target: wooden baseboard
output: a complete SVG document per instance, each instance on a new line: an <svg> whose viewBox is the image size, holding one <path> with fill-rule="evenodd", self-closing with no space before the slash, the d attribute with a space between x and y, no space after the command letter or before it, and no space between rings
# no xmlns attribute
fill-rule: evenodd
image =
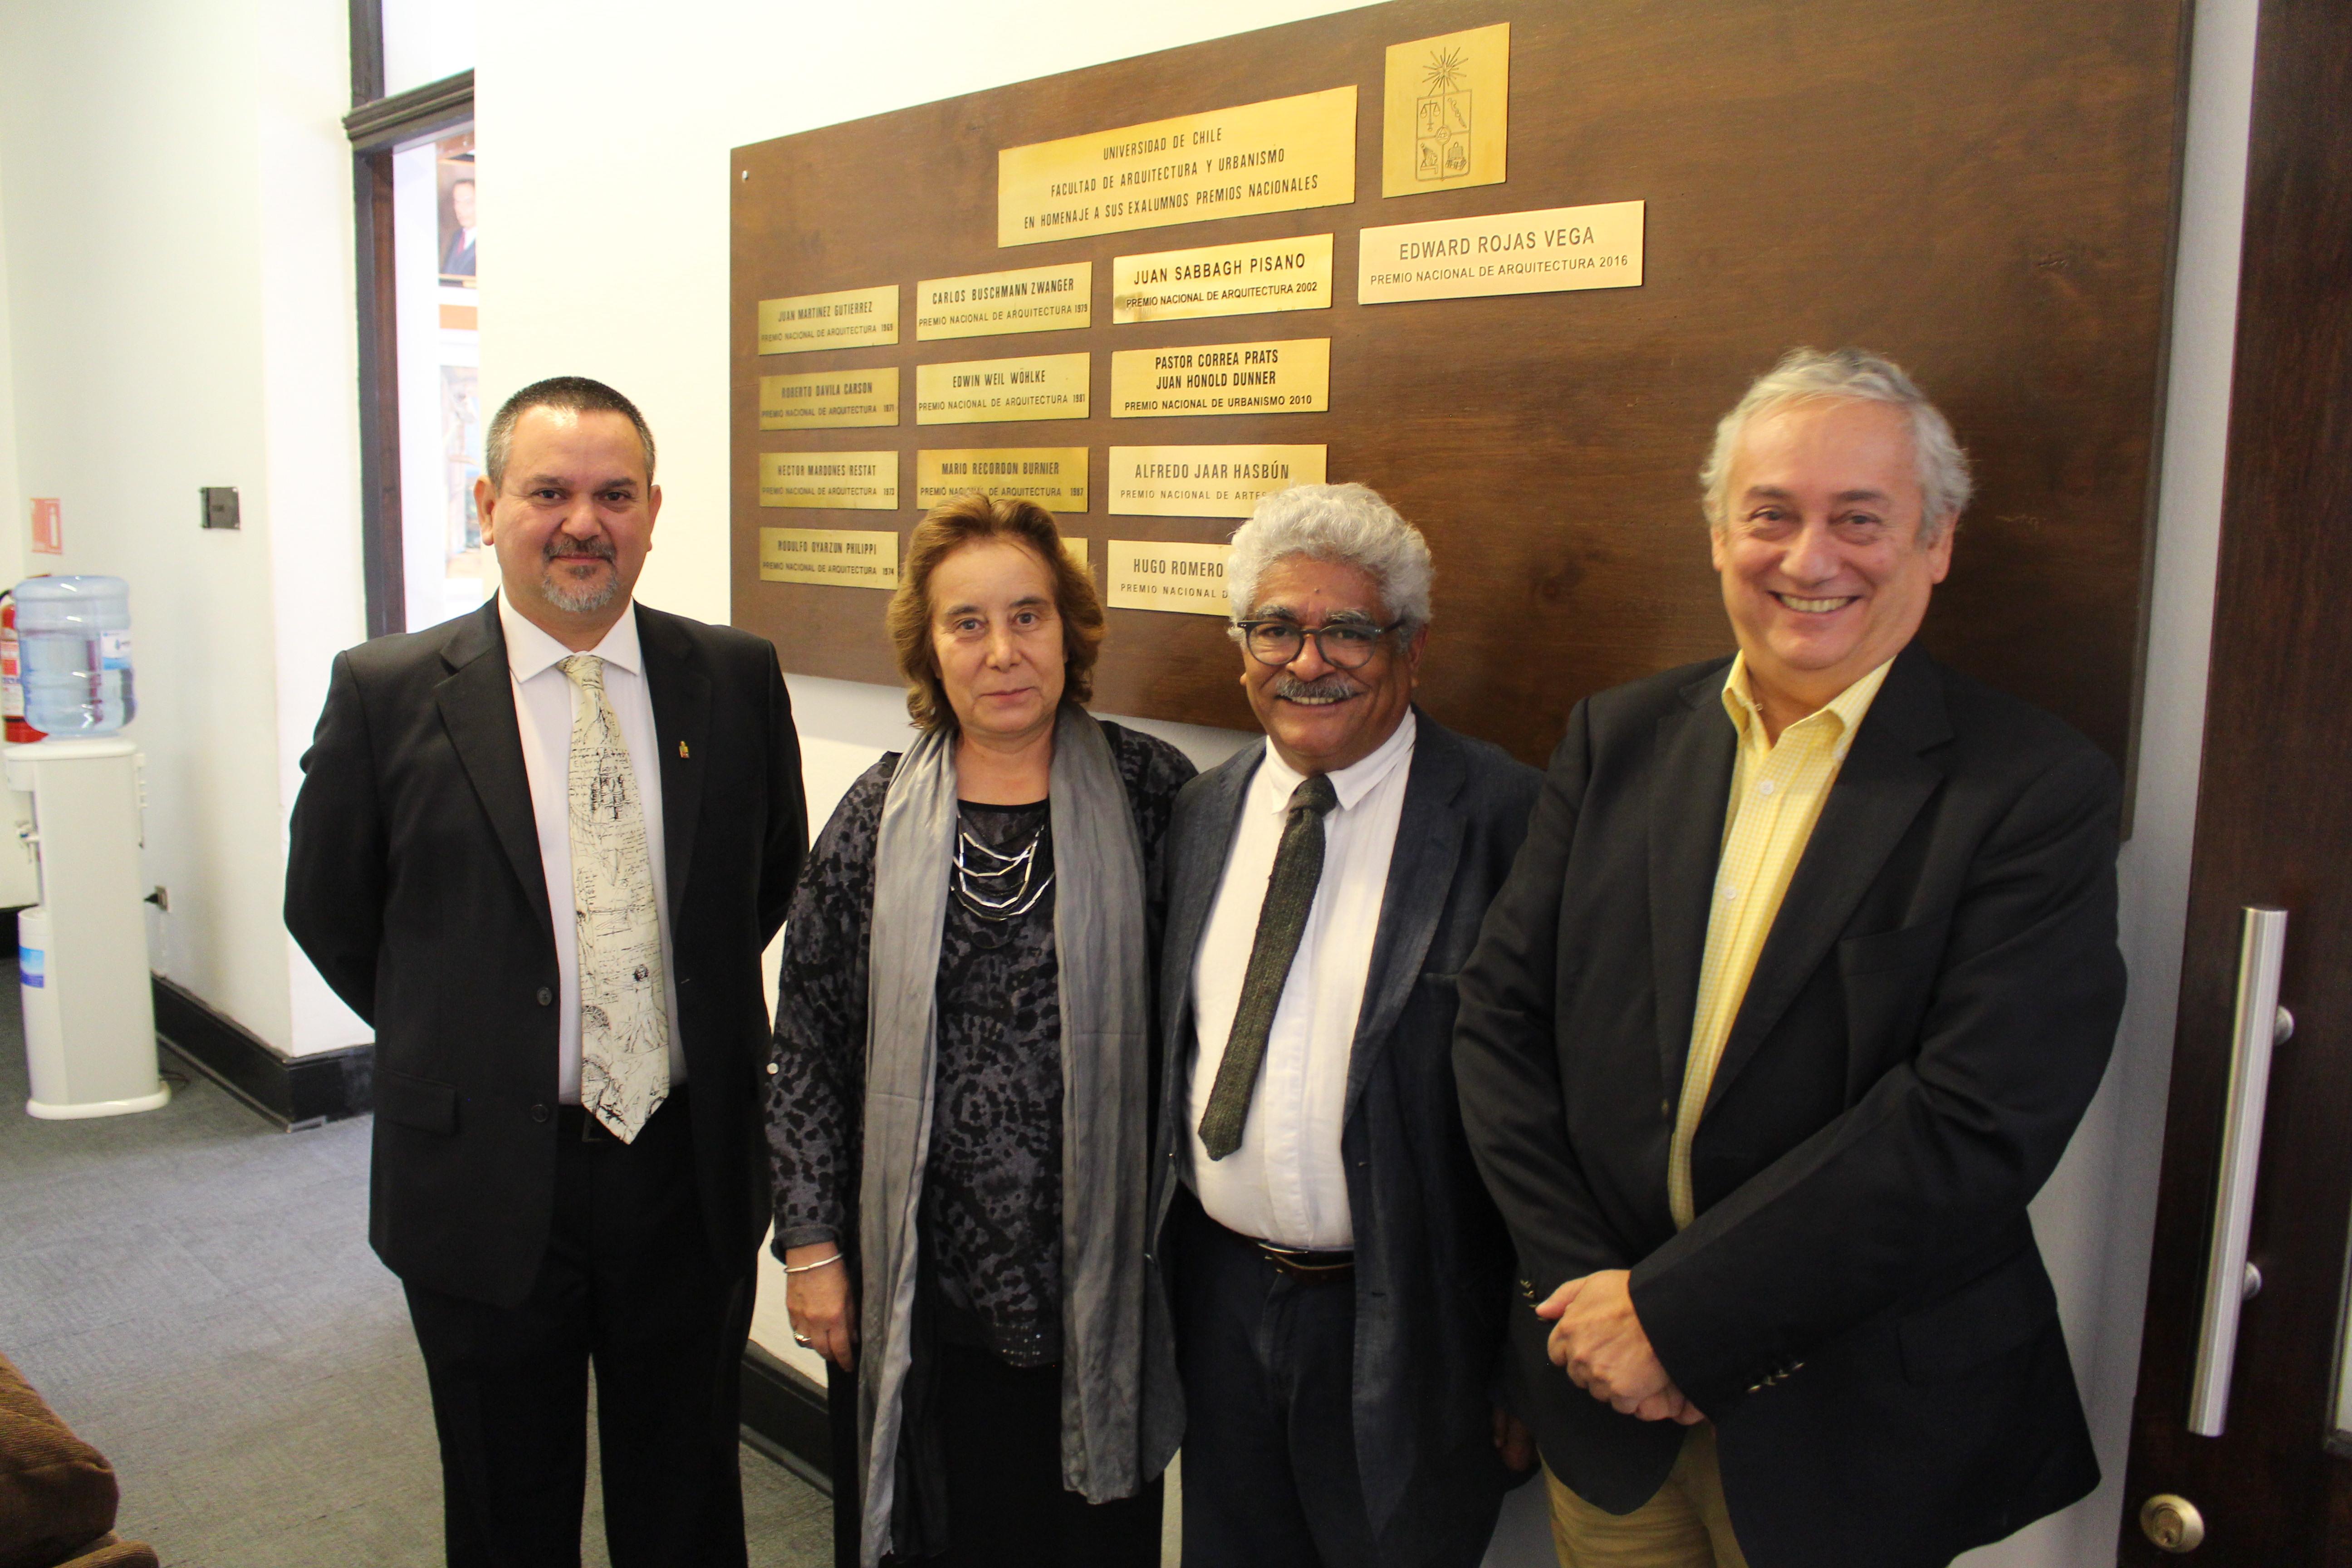
<svg viewBox="0 0 2352 1568"><path fill-rule="evenodd" d="M155 974L152 984L156 1033L174 1052L263 1115L289 1130L301 1130L365 1113L373 1108L373 1044L361 1045L299 1057L288 1057L173 982Z"/></svg>

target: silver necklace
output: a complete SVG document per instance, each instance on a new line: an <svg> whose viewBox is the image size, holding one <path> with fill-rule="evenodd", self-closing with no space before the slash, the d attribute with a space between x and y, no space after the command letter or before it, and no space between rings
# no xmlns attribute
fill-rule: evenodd
<svg viewBox="0 0 2352 1568"><path fill-rule="evenodd" d="M1048 869L1041 880L1034 878L1036 856L1049 823L1042 823L1024 847L1011 854L1002 853L972 837L960 823L954 858L954 889L961 901L977 917L995 922L1014 919L1031 910L1053 884L1054 872Z"/></svg>

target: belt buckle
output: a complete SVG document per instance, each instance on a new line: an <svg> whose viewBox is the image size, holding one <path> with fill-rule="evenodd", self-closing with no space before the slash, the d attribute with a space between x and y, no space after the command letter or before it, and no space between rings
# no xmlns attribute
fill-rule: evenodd
<svg viewBox="0 0 2352 1568"><path fill-rule="evenodd" d="M591 1110L582 1105L568 1105L558 1108L559 1131L566 1140L590 1145L617 1141ZM579 1128L576 1137L569 1131L575 1121Z"/></svg>

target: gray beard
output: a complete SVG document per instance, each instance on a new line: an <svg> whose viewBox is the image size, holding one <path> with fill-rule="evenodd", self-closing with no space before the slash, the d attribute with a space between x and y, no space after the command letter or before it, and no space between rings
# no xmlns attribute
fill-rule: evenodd
<svg viewBox="0 0 2352 1568"><path fill-rule="evenodd" d="M616 574L608 575L599 586L575 590L568 587L557 571L560 563L568 559L591 558L612 561L610 551L588 557L577 552L569 556L550 558L539 586L543 597L559 611L575 615L594 613L609 605L620 589Z"/></svg>

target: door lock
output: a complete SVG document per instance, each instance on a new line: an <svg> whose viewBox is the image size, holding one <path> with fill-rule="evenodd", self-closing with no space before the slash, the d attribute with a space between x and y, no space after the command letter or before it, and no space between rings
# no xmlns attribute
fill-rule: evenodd
<svg viewBox="0 0 2352 1568"><path fill-rule="evenodd" d="M2139 1510L2138 1521L2145 1536L2160 1550L2168 1553L2185 1553L2195 1550L2205 1539L2205 1527L2199 1509L2186 1498L2168 1493L2150 1497Z"/></svg>

